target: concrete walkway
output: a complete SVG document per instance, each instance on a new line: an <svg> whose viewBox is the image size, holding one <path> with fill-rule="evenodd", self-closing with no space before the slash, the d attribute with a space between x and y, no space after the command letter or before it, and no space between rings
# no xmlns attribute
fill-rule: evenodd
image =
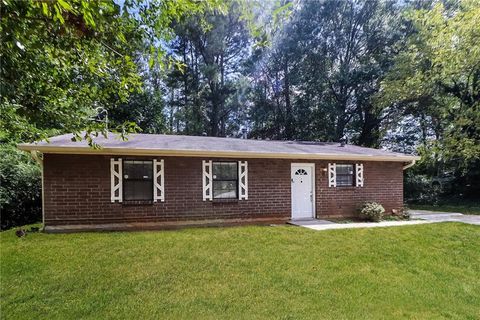
<svg viewBox="0 0 480 320"><path fill-rule="evenodd" d="M326 220L311 219L309 220L293 220L289 222L290 224L316 230L325 230L339 229L360 228L387 227L424 224L443 222L460 222L477 225L480 225L480 216L472 215L464 215L460 213L443 213L420 210L411 210L410 213L413 220L405 221L384 221L376 223L374 222L338 223Z"/></svg>
<svg viewBox="0 0 480 320"><path fill-rule="evenodd" d="M313 219L311 220L293 220L288 223L298 226L304 227L315 230L327 230L338 229L361 228L387 227L423 224L434 223L438 221L417 220L409 221L392 221L370 222L341 223L330 222L332 221L322 220Z"/></svg>

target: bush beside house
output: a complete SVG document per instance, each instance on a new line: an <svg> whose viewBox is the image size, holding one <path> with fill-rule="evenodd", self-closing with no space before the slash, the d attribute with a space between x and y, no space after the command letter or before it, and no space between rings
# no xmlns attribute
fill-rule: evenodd
<svg viewBox="0 0 480 320"><path fill-rule="evenodd" d="M377 222L381 221L383 219L385 211L384 207L380 204L375 202L365 202L360 206L359 210L360 216L368 221Z"/></svg>
<svg viewBox="0 0 480 320"><path fill-rule="evenodd" d="M31 159L30 155L16 149L16 146L5 145L0 148L0 205L1 217L0 230L5 230L14 227L33 223L41 221L41 171L39 166Z"/></svg>

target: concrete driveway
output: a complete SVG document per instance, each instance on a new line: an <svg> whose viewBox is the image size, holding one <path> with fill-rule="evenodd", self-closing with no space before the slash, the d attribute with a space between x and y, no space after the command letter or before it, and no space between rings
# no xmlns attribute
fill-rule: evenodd
<svg viewBox="0 0 480 320"><path fill-rule="evenodd" d="M461 222L469 224L480 225L480 215L465 215L460 213L440 212L431 211L425 210L409 210L412 219L421 219L426 221L435 222L448 222L446 221L455 222Z"/></svg>

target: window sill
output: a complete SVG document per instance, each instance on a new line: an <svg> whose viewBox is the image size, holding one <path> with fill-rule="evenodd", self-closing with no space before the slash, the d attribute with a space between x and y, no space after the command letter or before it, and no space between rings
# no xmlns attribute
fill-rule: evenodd
<svg viewBox="0 0 480 320"><path fill-rule="evenodd" d="M121 203L125 206L130 206L147 205L153 205L153 200L125 200Z"/></svg>
<svg viewBox="0 0 480 320"><path fill-rule="evenodd" d="M239 200L236 198L217 198L219 199L214 199L211 201L215 204L216 203L238 203Z"/></svg>

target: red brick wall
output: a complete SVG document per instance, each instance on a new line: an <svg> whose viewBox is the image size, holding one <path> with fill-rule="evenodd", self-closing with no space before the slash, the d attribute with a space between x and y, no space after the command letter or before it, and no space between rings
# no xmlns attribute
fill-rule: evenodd
<svg viewBox="0 0 480 320"><path fill-rule="evenodd" d="M280 160L270 159L237 159L248 161L249 199L230 202L202 201L202 158L164 157L165 165L165 202L141 204L112 203L110 199L110 156L46 154L44 158L45 212L46 225L86 224L130 222L157 222L218 219L236 219L240 218L257 219L288 220L291 214L290 179L290 162L316 162L316 217L335 216L351 216L355 214L355 208L360 202L368 200L381 202L389 213L394 208L402 208L403 198L403 172L401 163L387 162L364 162L364 188L351 187L328 188L326 169L327 161ZM152 157L140 157L145 160Z"/></svg>

